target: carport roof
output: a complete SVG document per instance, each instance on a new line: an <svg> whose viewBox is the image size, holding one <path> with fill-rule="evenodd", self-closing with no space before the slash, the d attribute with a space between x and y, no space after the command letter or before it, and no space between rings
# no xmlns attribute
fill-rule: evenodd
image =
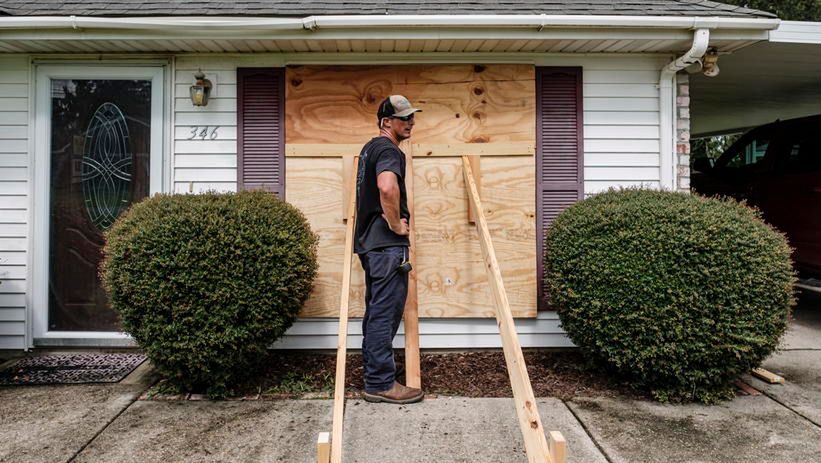
<svg viewBox="0 0 821 463"><path fill-rule="evenodd" d="M153 0L143 1L121 0L74 0L64 1L48 0L37 2L17 0L0 0L0 15L17 16L143 16L224 16L295 17L314 15L404 15L525 14L574 15L730 17L739 18L775 18L774 14L757 10L705 0L645 0L641 1L615 0L558 1L554 0L421 0L404 2L348 0L286 0L282 1L244 0L240 1L210 0L187 1L181 0Z"/></svg>
<svg viewBox="0 0 821 463"><path fill-rule="evenodd" d="M738 132L779 119L783 120L812 115L821 113L821 33L821 22L805 22L783 21L776 30L770 31L768 40L762 41L729 54L720 55L719 62L720 74L710 79L698 72L691 75L690 82L691 132L694 137Z"/></svg>

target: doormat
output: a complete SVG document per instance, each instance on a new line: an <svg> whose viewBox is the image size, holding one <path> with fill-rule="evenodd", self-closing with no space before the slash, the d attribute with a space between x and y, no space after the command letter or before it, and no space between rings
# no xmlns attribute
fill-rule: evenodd
<svg viewBox="0 0 821 463"><path fill-rule="evenodd" d="M59 354L30 357L23 359L0 371L0 385L27 385L60 384L103 383L115 383L120 381L147 359L144 354L101 353L99 354Z"/></svg>

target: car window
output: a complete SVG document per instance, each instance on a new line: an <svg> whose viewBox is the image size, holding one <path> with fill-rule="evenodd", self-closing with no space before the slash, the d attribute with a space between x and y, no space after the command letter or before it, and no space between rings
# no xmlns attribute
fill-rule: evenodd
<svg viewBox="0 0 821 463"><path fill-rule="evenodd" d="M761 162L764 158L770 143L770 137L764 134L751 140L737 151L728 161L724 166L726 169L740 169L748 166L752 166Z"/></svg>
<svg viewBox="0 0 821 463"><path fill-rule="evenodd" d="M794 137L786 141L787 147L787 155L780 170L790 173L804 173L812 171L821 170L821 141L816 134L810 133L799 133Z"/></svg>

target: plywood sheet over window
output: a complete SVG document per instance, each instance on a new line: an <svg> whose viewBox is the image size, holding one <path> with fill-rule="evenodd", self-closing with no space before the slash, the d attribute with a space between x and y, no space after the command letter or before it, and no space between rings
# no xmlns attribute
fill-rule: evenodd
<svg viewBox="0 0 821 463"><path fill-rule="evenodd" d="M528 65L398 65L394 66L295 66L286 69L286 149L300 145L328 145L328 153L338 153L338 144L361 145L378 133L375 113L381 100L391 94L403 94L424 111L417 115L412 142L419 145L472 144L516 145L510 153L520 154L522 144L535 145L535 69ZM467 221L467 200L459 157L425 157L425 151L407 145L404 152L414 155L414 174L419 314L423 317L492 317L494 309L475 227ZM535 205L535 165L533 156L484 156L481 163L483 201L515 317L535 317L537 303ZM303 310L302 316L336 316L338 310L344 235L342 216L342 157L289 157L286 161L286 198L303 211L320 237L320 269L313 293ZM355 258L351 298L352 317L363 314L364 281L360 265Z"/></svg>

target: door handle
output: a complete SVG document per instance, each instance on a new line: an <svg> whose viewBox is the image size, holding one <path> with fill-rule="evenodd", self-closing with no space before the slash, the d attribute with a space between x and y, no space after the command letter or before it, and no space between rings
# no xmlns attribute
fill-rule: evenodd
<svg viewBox="0 0 821 463"><path fill-rule="evenodd" d="M821 187L811 187L810 190L811 194L812 193L820 194L821 192Z"/></svg>

